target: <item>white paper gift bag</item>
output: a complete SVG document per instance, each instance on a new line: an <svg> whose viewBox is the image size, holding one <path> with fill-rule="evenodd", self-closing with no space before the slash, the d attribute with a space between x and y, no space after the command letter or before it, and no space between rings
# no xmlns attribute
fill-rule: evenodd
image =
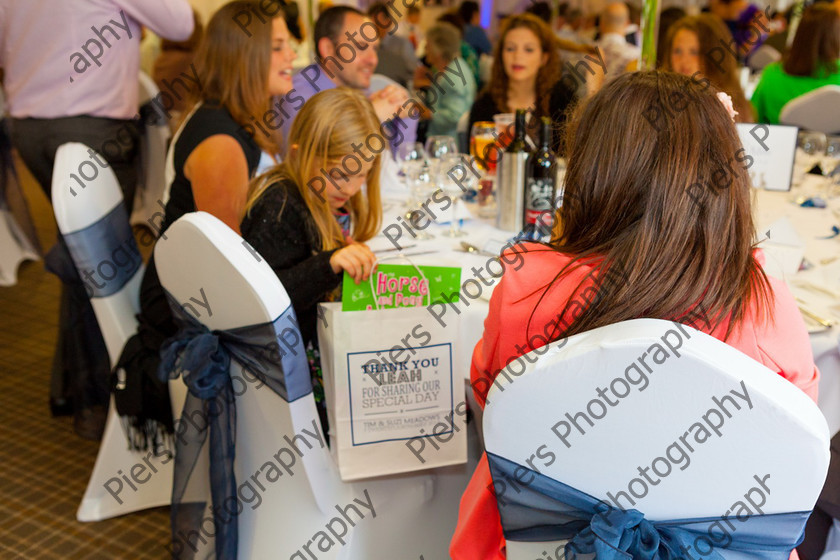
<svg viewBox="0 0 840 560"><path fill-rule="evenodd" d="M458 324L455 320L443 327L431 316L425 307L383 310L341 312L341 303L323 303L319 312L318 335L330 431L331 451L335 456L342 479L346 481L452 465L466 462L466 409L463 373L452 370Z"/></svg>

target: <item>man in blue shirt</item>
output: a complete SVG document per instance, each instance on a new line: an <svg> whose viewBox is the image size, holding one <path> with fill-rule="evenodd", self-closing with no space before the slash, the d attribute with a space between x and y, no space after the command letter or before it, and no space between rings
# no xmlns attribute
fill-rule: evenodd
<svg viewBox="0 0 840 560"><path fill-rule="evenodd" d="M459 14L463 20L465 25L464 30L464 41L468 44L475 50L479 57L483 54L492 55L492 46L484 30L480 25L480 9L478 3L472 0L466 0L459 6Z"/></svg>
<svg viewBox="0 0 840 560"><path fill-rule="evenodd" d="M416 102L408 97L408 92L388 78L379 75L372 81L377 64L380 32L376 25L357 9L347 6L334 6L323 12L315 23L314 36L316 62L304 68L293 77L293 90L286 97L282 104L284 138L287 138L296 114L311 96L323 90L343 86L363 90L367 94L382 125L383 134L389 141L394 152L402 142L415 142L419 113Z"/></svg>

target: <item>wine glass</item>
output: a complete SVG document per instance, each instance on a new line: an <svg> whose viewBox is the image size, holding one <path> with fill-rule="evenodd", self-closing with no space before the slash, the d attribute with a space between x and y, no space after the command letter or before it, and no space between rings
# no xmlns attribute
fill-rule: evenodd
<svg viewBox="0 0 840 560"><path fill-rule="evenodd" d="M470 168L473 162L466 154L445 154L441 160L441 169L439 181L439 186L452 201L450 229L442 234L447 237L461 237L466 235L461 229L461 220L458 216L458 211L461 198L466 190L474 189L477 183L477 178Z"/></svg>
<svg viewBox="0 0 840 560"><path fill-rule="evenodd" d="M840 136L828 136L825 152L825 159L823 165L823 171L825 175L829 177L830 183L829 187L828 198L835 198L840 192Z"/></svg>
<svg viewBox="0 0 840 560"><path fill-rule="evenodd" d="M428 202L436 189L435 181L433 180L429 164L425 160L420 162L419 168L409 177L408 182L412 195L416 201L415 205L421 205L424 201ZM418 227L415 228L412 222L415 212L422 212L422 210L410 210L406 214L405 218L413 228L414 234L418 240L424 240L433 239L435 236Z"/></svg>
<svg viewBox="0 0 840 560"><path fill-rule="evenodd" d="M801 131L798 135L798 147L807 155L806 164L809 169L816 163L826 150L826 135L820 132L808 131Z"/></svg>
<svg viewBox="0 0 840 560"><path fill-rule="evenodd" d="M440 159L447 154L457 153L457 146L454 138L444 135L435 135L428 138L426 142L426 152L428 156L431 168L432 180L437 182L440 169Z"/></svg>
<svg viewBox="0 0 840 560"><path fill-rule="evenodd" d="M426 161L426 153L421 143L417 142L413 143L402 143L397 150L397 161L399 165L399 173L410 194L412 193L411 184L412 177L415 177L419 173L422 166ZM423 201L412 200L410 195L406 205L410 208Z"/></svg>
<svg viewBox="0 0 840 560"><path fill-rule="evenodd" d="M418 142L412 143L404 143L399 146L397 153L397 160L400 165L400 173L406 179L412 172L416 173L427 158L425 150L422 144Z"/></svg>
<svg viewBox="0 0 840 560"><path fill-rule="evenodd" d="M444 135L433 135L428 138L425 145L426 152L431 159L439 159L448 154L457 153L457 149L455 139L450 136Z"/></svg>

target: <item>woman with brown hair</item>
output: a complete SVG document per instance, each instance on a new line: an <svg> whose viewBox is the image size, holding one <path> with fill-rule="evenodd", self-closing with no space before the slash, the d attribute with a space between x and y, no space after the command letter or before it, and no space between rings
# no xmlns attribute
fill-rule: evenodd
<svg viewBox="0 0 840 560"><path fill-rule="evenodd" d="M762 74L761 79L751 100L757 112L759 122L777 124L782 109L787 102L810 91L826 85L840 85L840 11L833 4L816 4L805 9L790 49L781 63L774 63L766 67Z"/></svg>
<svg viewBox="0 0 840 560"><path fill-rule="evenodd" d="M518 269L506 271L492 296L484 333L473 354L471 377L479 405L484 405L487 390L497 375L510 361L551 341L634 318L654 318L685 323L727 343L786 378L816 401L818 373L813 361L808 334L793 297L783 282L763 274L761 253L755 249L755 231L750 208L750 187L746 167L733 162L742 145L728 110L711 89L685 76L662 72L637 72L620 76L578 107L570 124L566 141L568 160L563 206L558 210L558 225L550 244L523 243L517 250L523 262ZM504 541L486 457L480 463L461 501L459 523L449 551L454 559L504 559ZM679 99L684 110L669 114L652 127L646 115L664 99Z"/></svg>
<svg viewBox="0 0 840 560"><path fill-rule="evenodd" d="M173 176L160 230L163 239L168 227L187 212L204 211L214 215L238 233L245 208L249 183L258 165L262 150L272 155L279 153L278 124L269 130L265 116L271 113L271 96L284 96L292 90L291 72L294 56L283 10L278 10L272 19L255 18L245 30L237 22L237 14L248 12L258 13L260 8L256 0L236 0L223 6L212 16L197 51L195 60L196 78L200 83L183 122L173 138L167 157L167 176ZM171 412L166 385L157 381L160 348L165 339L174 335L177 330L152 257L149 262L141 284L138 333L128 340L118 364L126 373L125 388L115 390L118 413L129 418L129 442L144 450L149 443L158 444L163 431L172 433Z"/></svg>
<svg viewBox="0 0 840 560"><path fill-rule="evenodd" d="M738 60L721 46L732 43L731 33L721 19L711 14L699 14L701 15L684 17L672 25L668 33L666 42L663 69L689 76L699 81L705 79L718 90L726 93L732 98L734 108L738 113L736 122L754 122L753 110L741 87ZM712 52L721 52L720 56L711 56Z"/></svg>
<svg viewBox="0 0 840 560"><path fill-rule="evenodd" d="M531 122L538 123L540 117L547 116L555 122L555 149L559 148L561 141L560 125L565 121L565 111L574 98L575 92L570 90L561 79L561 64L555 37L549 26L535 15L528 13L509 17L503 21L499 39L494 50L492 75L489 83L476 99L470 111L468 131L477 121L492 121L494 115L501 113L511 113L519 109L527 109L534 113Z"/></svg>

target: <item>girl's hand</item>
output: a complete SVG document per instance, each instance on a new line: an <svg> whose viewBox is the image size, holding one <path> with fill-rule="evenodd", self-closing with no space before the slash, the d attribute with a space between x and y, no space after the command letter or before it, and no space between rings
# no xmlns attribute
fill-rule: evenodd
<svg viewBox="0 0 840 560"><path fill-rule="evenodd" d="M365 245L361 243L353 243L345 247L334 252L330 259L330 264L334 272L337 274L343 270L349 274L354 280L358 284L369 279L377 260L373 252Z"/></svg>

